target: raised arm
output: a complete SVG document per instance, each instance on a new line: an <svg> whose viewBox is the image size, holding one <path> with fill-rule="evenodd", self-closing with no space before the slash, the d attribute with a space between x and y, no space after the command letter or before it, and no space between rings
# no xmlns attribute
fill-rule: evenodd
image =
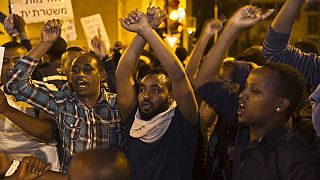
<svg viewBox="0 0 320 180"><path fill-rule="evenodd" d="M218 31L222 29L223 23L223 21L215 20L216 19L212 19L207 21L203 27L201 34L198 41L191 54L190 57L189 61L186 66L186 72L192 86L195 91L198 87L197 79L196 78L201 60L203 56L203 54L209 41Z"/></svg>
<svg viewBox="0 0 320 180"><path fill-rule="evenodd" d="M14 24L16 28L17 28L19 32L19 36L21 44L23 44L29 52L32 48L32 46L30 41L26 32L26 24L24 19L20 16L16 14L14 14Z"/></svg>
<svg viewBox="0 0 320 180"><path fill-rule="evenodd" d="M296 18L300 13L300 9L303 3L303 0L287 0L277 15L268 31L265 39L263 43L263 47L262 51L265 58L270 61L287 64L298 69L302 73L309 84L316 85L320 84L320 58L315 54L304 53L299 49L292 46L288 45L290 37L294 22ZM310 6L319 1L320 0L306 0L307 6Z"/></svg>
<svg viewBox="0 0 320 180"><path fill-rule="evenodd" d="M38 119L30 116L10 106L7 102L6 97L3 92L3 91L0 90L0 107L1 105L0 113L9 119L23 130L32 136L43 140L47 142L52 142L53 139L56 132L56 128L57 128L54 121L53 120L45 119Z"/></svg>
<svg viewBox="0 0 320 180"><path fill-rule="evenodd" d="M181 63L174 53L170 48L153 29L149 23L147 19L146 15L138 11L136 12L140 18L136 21L138 27L135 32L136 32L144 38L148 42L152 49L154 49L159 60L161 64L167 72L171 80L172 84L172 89L175 101L176 101L179 108L185 119L189 121L190 123L195 124L197 115L198 109L194 93Z"/></svg>
<svg viewBox="0 0 320 180"><path fill-rule="evenodd" d="M226 27L214 45L209 51L206 58L202 64L199 71L197 78L198 85L200 86L210 81L214 77L216 76L219 71L221 65L227 50L238 36L241 31L246 28L250 27L267 18L272 14L274 10L272 9L262 14L262 10L256 7L252 6L246 6L239 9L232 17L229 21Z"/></svg>
<svg viewBox="0 0 320 180"><path fill-rule="evenodd" d="M42 57L51 46L54 42L59 36L61 31L61 24L59 20L52 20L44 24L41 31L41 37L40 41L26 56L19 60L9 74L7 78L7 82L6 87L9 92L16 97L17 100L26 101L34 106L44 110L51 114L58 114L57 107L56 96L60 96L60 100L62 100L62 92L54 92L42 85L36 85L32 83L31 79L31 75L38 62L40 57Z"/></svg>
<svg viewBox="0 0 320 180"><path fill-rule="evenodd" d="M274 20L271 26L276 32L286 34L291 34L292 29L294 22L296 18L299 14L301 5L303 4L303 0L287 0Z"/></svg>
<svg viewBox="0 0 320 180"><path fill-rule="evenodd" d="M139 59L139 55L140 56L146 43L146 42L140 35L136 35L133 40L125 51L122 55L119 62L116 72L117 94L117 102L122 118L126 119L130 112L135 108L137 101L136 93L135 89L134 76ZM153 7L147 9L147 14L151 23L153 28L157 28L165 17L165 11ZM138 19L140 15L133 11L124 19L120 19L120 24L121 22L122 27L129 31L134 31L139 27L134 23L136 19Z"/></svg>

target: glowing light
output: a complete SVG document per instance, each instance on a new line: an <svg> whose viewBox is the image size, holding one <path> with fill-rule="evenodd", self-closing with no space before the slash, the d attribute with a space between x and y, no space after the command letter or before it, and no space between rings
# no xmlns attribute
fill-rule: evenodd
<svg viewBox="0 0 320 180"><path fill-rule="evenodd" d="M176 10L172 10L169 16L170 20L175 21L179 19L179 12Z"/></svg>
<svg viewBox="0 0 320 180"><path fill-rule="evenodd" d="M177 37L171 36L167 36L166 39L168 43L171 48L175 48L174 47L177 41Z"/></svg>
<svg viewBox="0 0 320 180"><path fill-rule="evenodd" d="M186 12L185 11L183 8L178 8L178 13L179 15L178 20L180 21L186 16Z"/></svg>
<svg viewBox="0 0 320 180"><path fill-rule="evenodd" d="M183 26L179 25L178 28L178 32L182 32L183 28Z"/></svg>

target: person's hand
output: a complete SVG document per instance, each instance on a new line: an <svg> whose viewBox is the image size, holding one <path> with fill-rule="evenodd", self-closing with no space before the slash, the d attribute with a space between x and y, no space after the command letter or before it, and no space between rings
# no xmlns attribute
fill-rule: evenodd
<svg viewBox="0 0 320 180"><path fill-rule="evenodd" d="M14 15L9 15L5 18L4 23L4 28L5 30L10 36L15 37L19 35L19 30L15 27L14 20Z"/></svg>
<svg viewBox="0 0 320 180"><path fill-rule="evenodd" d="M41 42L50 43L54 43L56 39L60 36L61 32L61 25L62 27L61 21L57 19L47 21L42 27L41 32Z"/></svg>
<svg viewBox="0 0 320 180"><path fill-rule="evenodd" d="M93 49L92 49L96 56L97 56L101 59L105 57L107 54L107 48L106 48L101 36L100 29L98 29L98 37L97 35L91 40L91 44Z"/></svg>
<svg viewBox="0 0 320 180"><path fill-rule="evenodd" d="M203 29L203 33L207 34L208 35L212 36L217 33L223 28L223 23L224 25L225 20L221 20L209 19L211 20L207 20L204 25Z"/></svg>
<svg viewBox="0 0 320 180"><path fill-rule="evenodd" d="M1 89L0 91L0 108L1 106L0 110L0 114L1 114L6 111L9 106L8 101L7 103L7 99L3 91Z"/></svg>
<svg viewBox="0 0 320 180"><path fill-rule="evenodd" d="M19 32L19 33L24 32L25 32L25 28L26 24L24 19L20 16L16 14L13 15L14 19L14 25L17 29Z"/></svg>
<svg viewBox="0 0 320 180"><path fill-rule="evenodd" d="M51 168L51 165L48 163L46 163L35 157L32 156L28 157L24 157L19 166L16 172L17 174L17 179L20 180L32 180L38 178Z"/></svg>
<svg viewBox="0 0 320 180"><path fill-rule="evenodd" d="M274 9L269 9L265 12L263 13L261 9L254 6L249 5L239 9L232 17L229 22L231 24L232 24L241 29L250 27L267 18L274 12Z"/></svg>
<svg viewBox="0 0 320 180"><path fill-rule="evenodd" d="M128 14L126 18L124 19L120 18L119 20L122 27L127 30L133 32L139 33L140 34L149 29L152 28L148 21L148 20L145 14L144 15L141 11L135 10Z"/></svg>
<svg viewBox="0 0 320 180"><path fill-rule="evenodd" d="M155 7L148 7L146 12L147 18L149 22L153 29L159 28L157 27L163 22L166 17L166 12L165 10L161 10L158 6L157 8Z"/></svg>

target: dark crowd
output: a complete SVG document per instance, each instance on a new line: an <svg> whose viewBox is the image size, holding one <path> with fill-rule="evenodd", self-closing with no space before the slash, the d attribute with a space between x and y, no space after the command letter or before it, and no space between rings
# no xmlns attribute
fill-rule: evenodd
<svg viewBox="0 0 320 180"><path fill-rule="evenodd" d="M320 59L316 45L308 41L299 41L290 46L289 42L294 23L302 7L306 10L315 7L319 0L287 0L275 17L268 29L263 44L258 44L247 49L235 57L226 56L228 50L238 37L241 31L256 25L274 13L274 9L262 9L250 5L240 8L227 20L207 19L193 50L189 53L181 47L173 51L156 31L158 27L166 18L166 11L158 7L149 7L145 13L135 9L119 20L122 28L136 34L131 43L127 47L118 41L109 52L98 35L91 42L92 49L88 52L81 48L74 46L70 47L61 36L61 21L57 19L48 20L41 28L40 41L32 47L25 29L26 24L23 18L16 14L10 15L4 20L5 31L10 35L18 35L17 41L1 43L5 50L1 73L0 92L0 179L16 179L20 180L43 179L90 180L94 179L119 180L299 180L320 180ZM206 54L209 42L217 33L218 38ZM150 48L149 52L144 49L146 43Z"/></svg>

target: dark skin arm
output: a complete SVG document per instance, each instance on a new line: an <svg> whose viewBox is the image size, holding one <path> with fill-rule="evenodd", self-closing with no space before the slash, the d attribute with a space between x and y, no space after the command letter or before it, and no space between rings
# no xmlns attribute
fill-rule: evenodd
<svg viewBox="0 0 320 180"><path fill-rule="evenodd" d="M48 142L52 141L56 132L57 128L53 119L38 119L30 116L14 108L9 105L3 92L3 91L0 90L0 104L1 106L0 113L7 117L9 119L23 130L32 136L33 136Z"/></svg>
<svg viewBox="0 0 320 180"><path fill-rule="evenodd" d="M117 68L116 72L117 94L118 94L117 98L117 102L122 118L126 119L129 114L135 106L137 102L137 100L134 83L134 76L139 59L140 56L146 43L146 42L140 35L136 35L129 46L122 55ZM148 17L150 17L149 21L153 28L157 28L163 20L165 16L165 11L158 8L152 7L147 9L147 13ZM121 24L130 24L134 17L130 16L132 15L128 13L128 17L124 19L120 19Z"/></svg>
<svg viewBox="0 0 320 180"><path fill-rule="evenodd" d="M63 180L67 180L67 175L65 174L52 171L49 170L51 166L50 164L46 163L39 159L35 157L29 156L31 157L24 157L22 161L20 163L18 167L18 168L14 174L10 176L5 178L5 180L35 180L33 179L42 180L57 180L55 179Z"/></svg>

